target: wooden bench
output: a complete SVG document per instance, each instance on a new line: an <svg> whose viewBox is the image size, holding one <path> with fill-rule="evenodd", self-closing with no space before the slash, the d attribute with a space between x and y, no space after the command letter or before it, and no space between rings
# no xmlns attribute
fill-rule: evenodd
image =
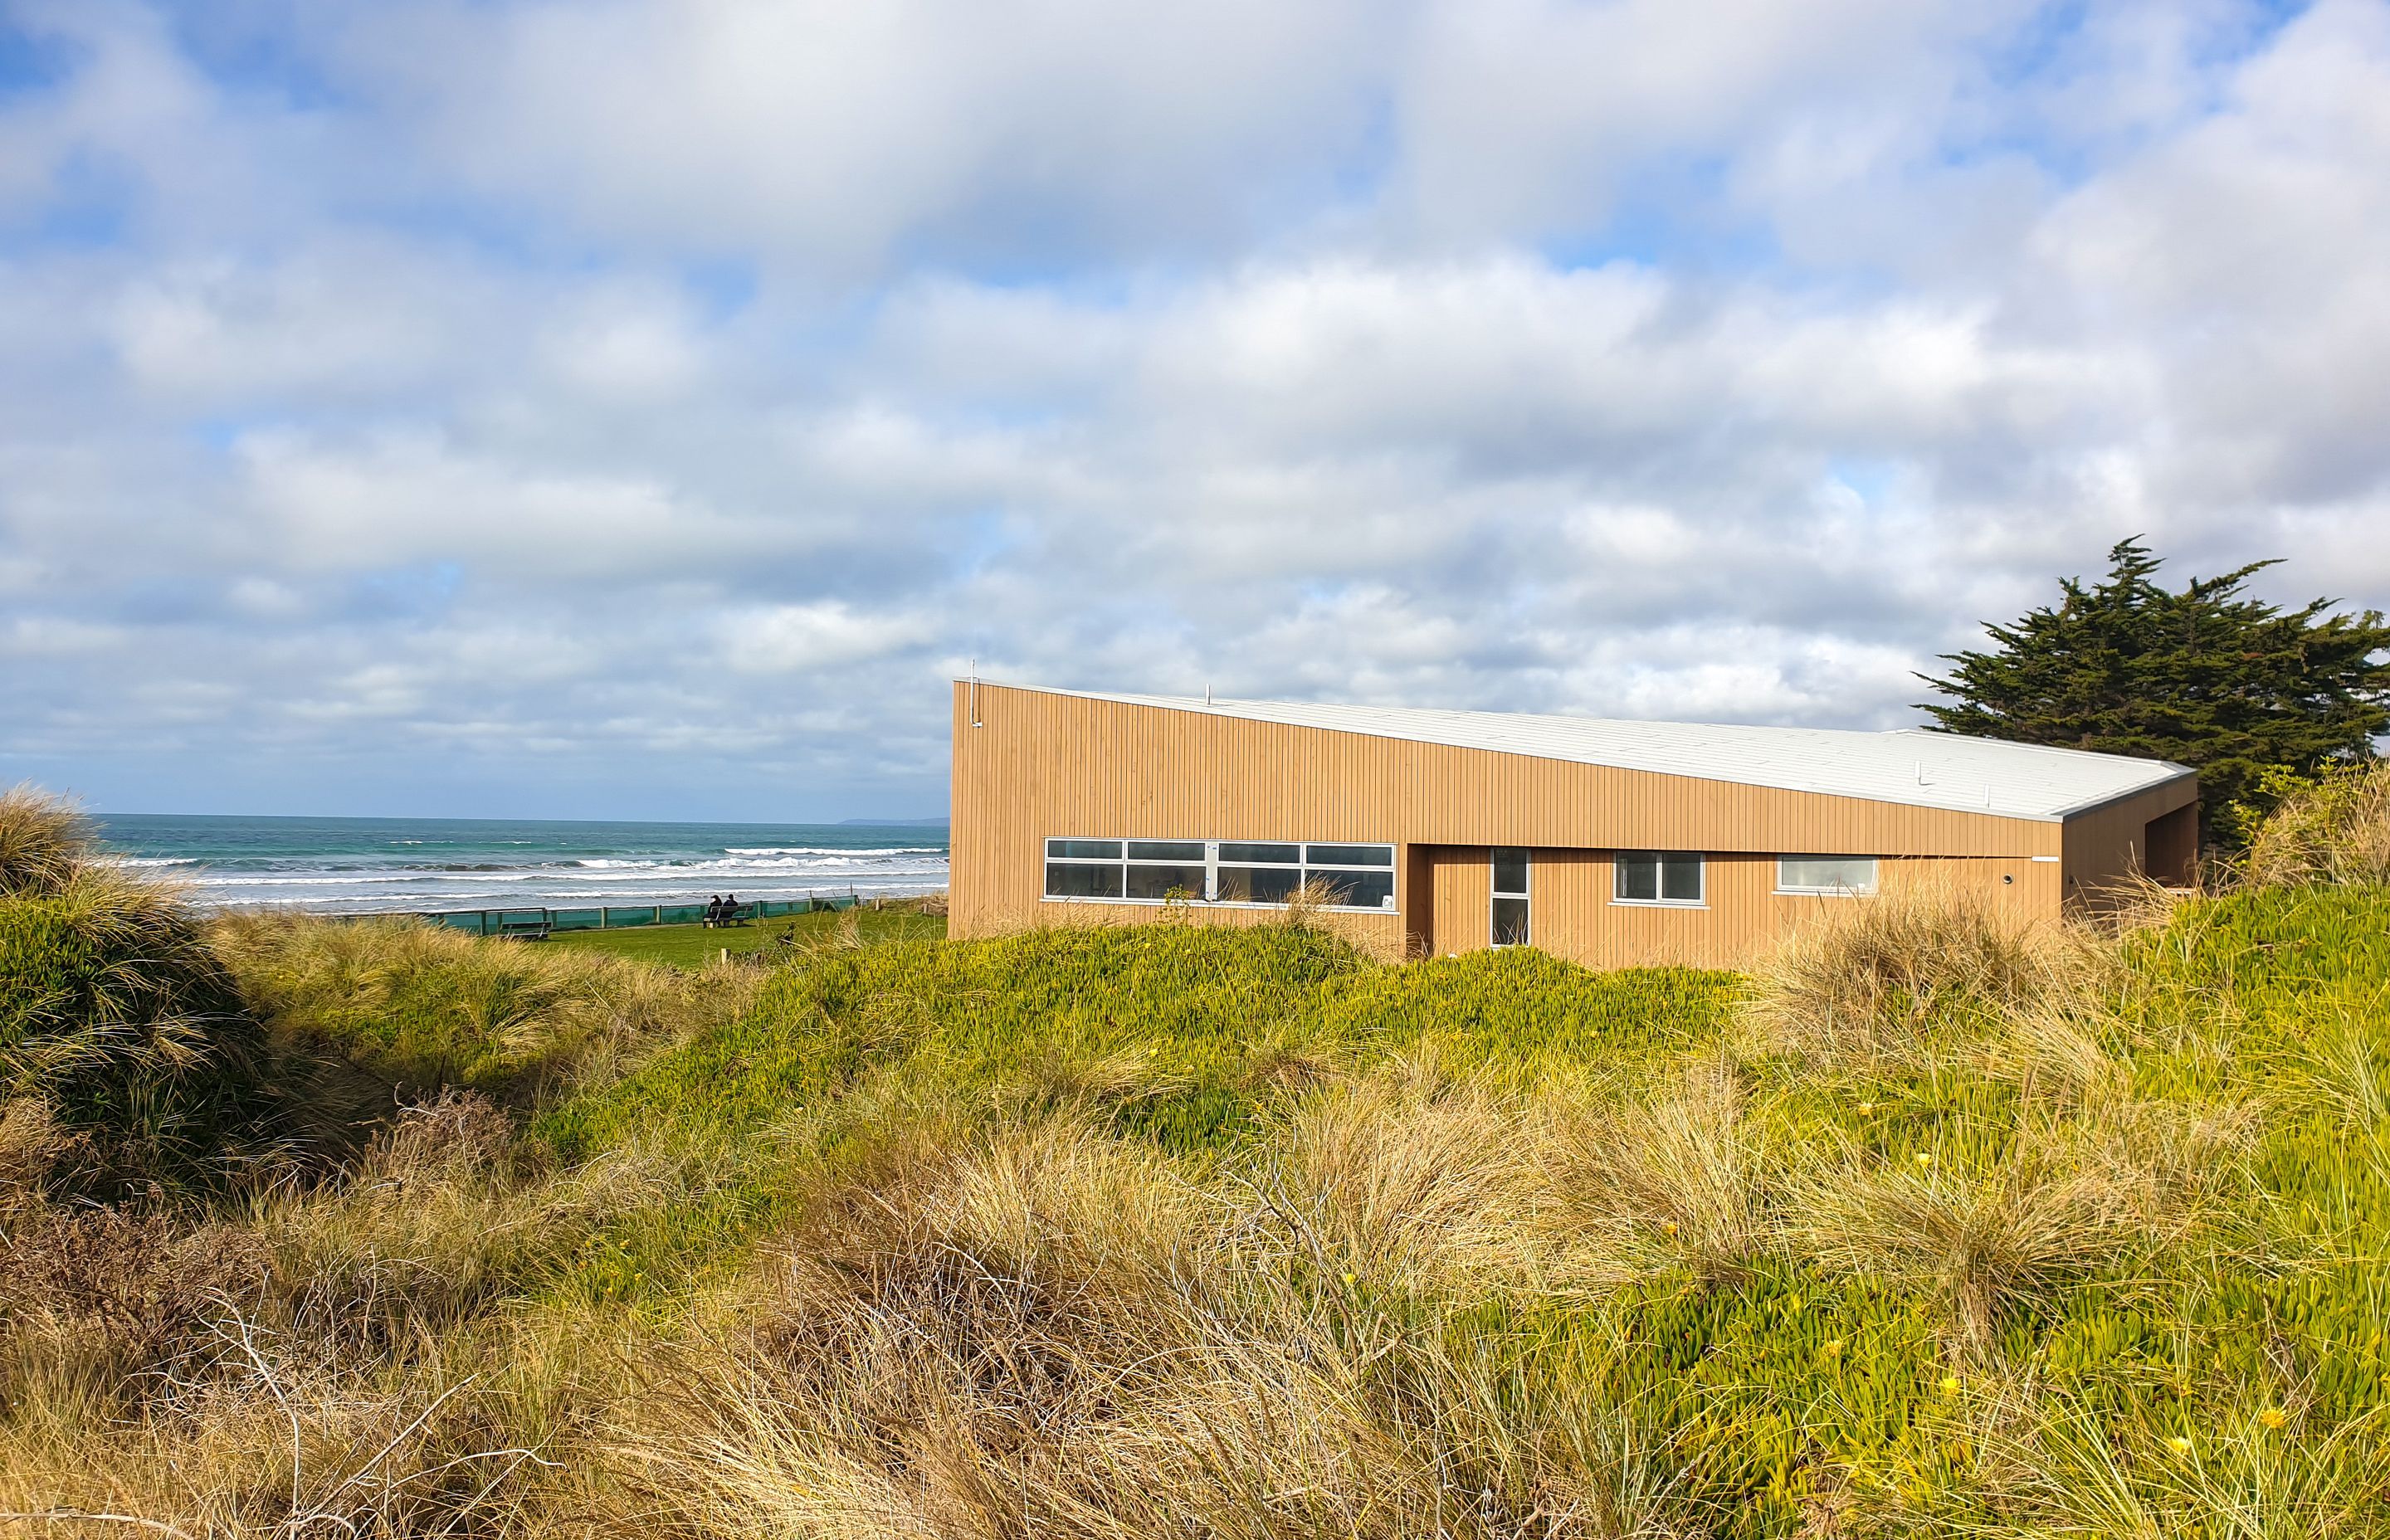
<svg viewBox="0 0 2390 1540"><path fill-rule="evenodd" d="M526 941L544 941L549 939L553 929L553 918L549 911L543 909L536 911L520 911L500 913L496 933L499 938Z"/></svg>

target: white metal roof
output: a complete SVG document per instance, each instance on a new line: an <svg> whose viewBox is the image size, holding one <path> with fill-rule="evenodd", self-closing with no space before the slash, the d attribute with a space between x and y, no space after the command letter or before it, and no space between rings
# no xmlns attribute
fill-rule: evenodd
<svg viewBox="0 0 2390 1540"><path fill-rule="evenodd" d="M2165 762L1908 729L1864 731L1600 719L1582 717L1043 690L1052 694L1728 782L2050 822L2194 773L2182 765Z"/></svg>

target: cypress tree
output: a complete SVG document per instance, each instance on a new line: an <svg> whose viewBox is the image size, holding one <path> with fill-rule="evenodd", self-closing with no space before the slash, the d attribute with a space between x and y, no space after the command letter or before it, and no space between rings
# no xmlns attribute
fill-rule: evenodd
<svg viewBox="0 0 2390 1540"><path fill-rule="evenodd" d="M2197 768L2202 775L2203 815L2209 840L2238 845L2249 815L2269 806L2285 774L2310 778L2335 765L2373 762L2375 738L2390 727L2390 644L2381 612L2326 613L2338 601L2319 598L2290 611L2244 595L2247 579L2276 562L2261 561L2172 591L2154 579L2161 563L2137 537L2112 548L2107 580L2087 588L2080 579L2062 579L2059 603L2035 609L2011 625L1985 624L1992 648L1942 656L1954 666L1948 677L1918 676L1954 703L1922 705L1940 731L2169 760Z"/></svg>

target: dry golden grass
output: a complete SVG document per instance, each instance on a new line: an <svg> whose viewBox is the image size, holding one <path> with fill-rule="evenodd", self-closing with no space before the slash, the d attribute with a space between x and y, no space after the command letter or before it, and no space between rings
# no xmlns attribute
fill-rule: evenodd
<svg viewBox="0 0 2390 1540"><path fill-rule="evenodd" d="M526 1100L618 1073L624 1062L691 1029L736 1015L754 995L759 973L750 967L717 967L693 972L575 949L490 945L465 932L408 919L338 924L290 914L222 916L212 922L208 936L249 998L285 1035L338 1046L350 1059L401 1086L421 1090L456 1082L510 1099Z"/></svg>
<svg viewBox="0 0 2390 1540"><path fill-rule="evenodd" d="M1746 1010L1757 1047L1816 1059L1858 1062L1905 1059L1949 1027L1977 1027L2007 1012L2026 1010L2077 995L2097 983L2108 964L2104 950L2086 932L2023 917L1987 895L1954 884L1921 881L1891 886L1879 896L1831 905L1793 931L1754 968Z"/></svg>
<svg viewBox="0 0 2390 1540"><path fill-rule="evenodd" d="M90 823L73 805L27 784L0 792L0 896L51 894L92 864Z"/></svg>
<svg viewBox="0 0 2390 1540"><path fill-rule="evenodd" d="M2380 1495L2390 1479L2390 1445L2380 1412L2325 1430L2312 1426L2299 1386L2282 1382L2243 1386L2187 1426L2147 1417L2115 1417L2040 1384L2030 1375L2010 1375L1961 1401L1947 1419L1950 1434L1979 1454L1980 1488L2003 1521L1968 1525L1968 1533L2019 1540L2059 1534L2088 1540L2152 1540L2182 1536L2233 1540L2317 1540L2382 1534L2385 1525ZM1931 1532L1931 1517L1919 1512L1911 1528Z"/></svg>
<svg viewBox="0 0 2390 1540"><path fill-rule="evenodd" d="M570 1446L585 1374L586 1324L559 1328L555 1306L525 1312L524 1300L567 1266L579 1245L626 1213L702 1196L687 1160L621 1150L568 1171L525 1161L512 1124L483 1098L452 1093L402 1113L345 1174L310 1186L285 1182L213 1216L166 1207L19 1207L0 1220L0 1514L35 1515L58 1533L122 1533L123 1524L198 1537L486 1534L518 1527L532 1495L556 1484L547 1449ZM551 1507L538 1523L551 1532L571 1515Z"/></svg>
<svg viewBox="0 0 2390 1540"><path fill-rule="evenodd" d="M2301 886L2322 883L2348 885L2390 883L2390 764L2328 773L2319 782L2293 792L2259 828L2241 866L2241 880L2255 886Z"/></svg>
<svg viewBox="0 0 2390 1540"><path fill-rule="evenodd" d="M35 1096L19 1096L0 1103L0 1217L45 1198L54 1175L89 1154L89 1137L61 1125L46 1100Z"/></svg>
<svg viewBox="0 0 2390 1540"><path fill-rule="evenodd" d="M1974 1355L1988 1352L1998 1326L2017 1308L2045 1299L2056 1288L2102 1272L2127 1285L2155 1258L2222 1223L2225 1193L2244 1179L2235 1160L2249 1121L2237 1113L2189 1114L2161 1104L2126 1103L2065 1120L2026 1114L1998 1149L1921 1149L1906 1156L1852 1152L1797 1179L1781 1207L1779 1223L1786 1250L1825 1268L1888 1281L1935 1296L1948 1313L1952 1346Z"/></svg>
<svg viewBox="0 0 2390 1540"><path fill-rule="evenodd" d="M721 1327L659 1365L619 1431L613 1451L633 1511L661 1510L676 1534L932 1536L1345 1535L1653 1535L1688 1533L1662 1458L1632 1424L1577 1385L1542 1384L1377 1310L1369 1296L1397 1284L1381 1262L1368 1281L1337 1264L1334 1234L1415 1246L1405 1266L1451 1275L1451 1253L1417 1254L1417 1231L1385 1206L1407 1193L1466 1223L1467 1207L1438 1189L1486 1180L1482 1167L1454 1168L1455 1132L1471 1126L1472 1097L1448 1088L1425 1099L1437 1126L1400 1157L1386 1150L1401 1131L1353 1147L1374 1094L1312 1107L1289 1135L1311 1145L1289 1162L1321 1178L1335 1217L1289 1214L1279 1195L1242 1182L1199 1190L1163 1160L1062 1119L955 1142L952 1129L933 1129L882 1152L825 1193L771 1265L765 1294L738 1300ZM1420 1104L1404 1104L1400 1129L1417 1128Z"/></svg>
<svg viewBox="0 0 2390 1540"><path fill-rule="evenodd" d="M227 1307L211 1321L212 1354L156 1376L160 1386L139 1408L35 1384L19 1391L0 1451L0 1518L56 1534L148 1533L210 1540L328 1534L454 1535L501 1533L516 1501L517 1478L540 1454L514 1442L517 1406L483 1389L462 1365L419 1360L403 1379L356 1366L336 1374L288 1357L283 1341Z"/></svg>
<svg viewBox="0 0 2390 1540"><path fill-rule="evenodd" d="M1551 1125L1547 1154L1549 1180L1581 1247L1613 1262L1630 1261L1641 1271L1681 1266L1708 1283L1728 1281L1766 1248L1769 1237L1763 1188L1771 1154L1745 1110L1745 1093L1734 1062L1721 1057L1689 1066L1677 1084L1628 1099L1618 1107L1580 1111Z"/></svg>
<svg viewBox="0 0 2390 1540"><path fill-rule="evenodd" d="M1303 1097L1289 1111L1269 1159L1253 1177L1252 1205L1266 1221L1254 1234L1328 1275L1367 1278L1369 1287L1413 1292L1444 1290L1464 1293L1555 1277L1569 1260L1558 1246L1560 1197L1530 1134L1523 1105L1479 1082L1447 1083L1431 1067L1413 1063L1388 1073L1334 1084Z"/></svg>

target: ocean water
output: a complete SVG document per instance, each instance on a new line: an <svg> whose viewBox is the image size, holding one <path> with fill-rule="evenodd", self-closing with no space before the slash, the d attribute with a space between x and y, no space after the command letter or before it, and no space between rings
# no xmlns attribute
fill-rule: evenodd
<svg viewBox="0 0 2390 1540"><path fill-rule="evenodd" d="M948 872L945 826L780 825L111 815L96 818L105 843L126 866L173 879L207 908L277 906L347 913L697 902L725 892L747 900L859 894L908 895L944 891Z"/></svg>

